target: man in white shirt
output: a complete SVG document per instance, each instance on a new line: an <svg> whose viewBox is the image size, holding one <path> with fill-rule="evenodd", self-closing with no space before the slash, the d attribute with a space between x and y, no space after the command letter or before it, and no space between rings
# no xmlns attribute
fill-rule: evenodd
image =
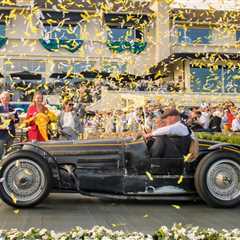
<svg viewBox="0 0 240 240"><path fill-rule="evenodd" d="M185 124L180 121L180 113L176 109L172 109L165 112L161 117L163 122L165 126L158 128L152 132L148 134L142 134L147 139L151 139L147 143L152 157L181 157L185 155L189 152L191 143L194 138L194 136L192 132ZM175 139L170 140L170 138L165 138L171 136ZM160 136L164 136L161 139Z"/></svg>
<svg viewBox="0 0 240 240"><path fill-rule="evenodd" d="M188 136L190 132L189 131L188 127L182 123L181 124L180 118L180 114L176 109L173 109L166 111L161 117L165 124L165 126L157 129L152 132L147 134L143 134L145 138L147 138L165 135L172 136Z"/></svg>
<svg viewBox="0 0 240 240"><path fill-rule="evenodd" d="M211 114L208 107L206 106L204 107L203 107L201 111L201 115L199 119L199 122L201 126L205 129L208 129L209 128L210 118Z"/></svg>
<svg viewBox="0 0 240 240"><path fill-rule="evenodd" d="M238 113L234 120L232 122L232 131L235 132L240 132L240 113Z"/></svg>

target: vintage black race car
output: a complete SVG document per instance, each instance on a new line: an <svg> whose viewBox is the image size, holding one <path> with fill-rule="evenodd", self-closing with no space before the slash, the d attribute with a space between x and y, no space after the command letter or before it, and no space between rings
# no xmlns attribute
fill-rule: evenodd
<svg viewBox="0 0 240 240"><path fill-rule="evenodd" d="M162 152L156 157L144 140L133 140L129 138L121 139L69 141L51 141L43 143L38 142L17 144L10 149L1 162L0 179L0 196L5 203L14 207L20 208L33 206L42 202L51 192L78 193L89 196L114 198L119 199L143 199L184 200L200 198L210 205L217 207L232 207L240 203L240 146L228 144L218 144L206 141L200 141L200 151L198 157L190 162L185 160L187 152L186 146L183 146L181 137L172 137L162 136L157 139L161 144Z"/></svg>

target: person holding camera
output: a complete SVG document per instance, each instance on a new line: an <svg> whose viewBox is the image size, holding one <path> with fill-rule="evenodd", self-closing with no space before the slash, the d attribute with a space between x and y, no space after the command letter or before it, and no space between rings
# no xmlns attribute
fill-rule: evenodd
<svg viewBox="0 0 240 240"><path fill-rule="evenodd" d="M14 109L10 104L10 93L6 91L5 91L0 94L0 102L1 100L0 109L0 159L1 159L7 147L9 147L13 142L16 132L15 128L15 124L19 122L19 118L17 113Z"/></svg>

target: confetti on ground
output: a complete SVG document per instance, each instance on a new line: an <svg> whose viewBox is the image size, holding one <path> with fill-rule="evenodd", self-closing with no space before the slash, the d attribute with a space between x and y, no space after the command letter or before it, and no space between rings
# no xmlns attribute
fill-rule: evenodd
<svg viewBox="0 0 240 240"><path fill-rule="evenodd" d="M179 210L180 209L182 208L178 205L173 204L172 206L171 204L172 207Z"/></svg>
<svg viewBox="0 0 240 240"><path fill-rule="evenodd" d="M14 210L15 215L16 214L19 214L20 210L18 209Z"/></svg>
<svg viewBox="0 0 240 240"><path fill-rule="evenodd" d="M126 226L126 224L124 223L114 224L114 223L110 225L114 228Z"/></svg>

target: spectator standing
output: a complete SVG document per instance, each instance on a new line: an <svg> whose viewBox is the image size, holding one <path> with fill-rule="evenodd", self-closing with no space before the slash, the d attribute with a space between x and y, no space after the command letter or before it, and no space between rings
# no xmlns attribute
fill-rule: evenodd
<svg viewBox="0 0 240 240"><path fill-rule="evenodd" d="M202 127L204 130L208 130L209 128L210 118L211 114L209 110L209 107L208 106L204 104L204 105L201 110L201 115L199 119L199 122Z"/></svg>
<svg viewBox="0 0 240 240"><path fill-rule="evenodd" d="M228 131L231 130L233 119L234 121L234 115L232 109L232 107L228 107L225 113L225 117L226 121L224 128L227 132Z"/></svg>
<svg viewBox="0 0 240 240"><path fill-rule="evenodd" d="M10 146L13 142L13 140L15 136L16 131L15 130L15 124L19 122L19 118L17 112L11 107L10 102L10 96L9 92L2 92L0 96L1 105L0 106L0 116L1 114L0 123L0 160L4 152L5 146ZM4 121L8 122L6 123L8 124L4 124Z"/></svg>
<svg viewBox="0 0 240 240"><path fill-rule="evenodd" d="M105 119L103 120L105 120L104 127L106 133L112 133L114 130L114 117L112 112L108 112Z"/></svg>
<svg viewBox="0 0 240 240"><path fill-rule="evenodd" d="M201 112L197 110L193 110L190 115L189 119L188 119L187 123L190 127L192 130L197 132L202 131L204 130L201 123L200 124Z"/></svg>
<svg viewBox="0 0 240 240"><path fill-rule="evenodd" d="M222 119L222 114L220 110L216 109L213 113L210 119L209 129L213 132L221 132L222 130L221 131Z"/></svg>
<svg viewBox="0 0 240 240"><path fill-rule="evenodd" d="M235 118L232 122L232 131L235 132L240 132L240 113L238 113Z"/></svg>
<svg viewBox="0 0 240 240"><path fill-rule="evenodd" d="M48 124L52 121L56 121L56 115L51 112L48 109L43 103L43 95L39 92L35 92L34 96L33 97L33 102L29 107L27 111L27 116L25 122L27 123L28 127L28 140L31 141L46 141L49 139L48 134Z"/></svg>

